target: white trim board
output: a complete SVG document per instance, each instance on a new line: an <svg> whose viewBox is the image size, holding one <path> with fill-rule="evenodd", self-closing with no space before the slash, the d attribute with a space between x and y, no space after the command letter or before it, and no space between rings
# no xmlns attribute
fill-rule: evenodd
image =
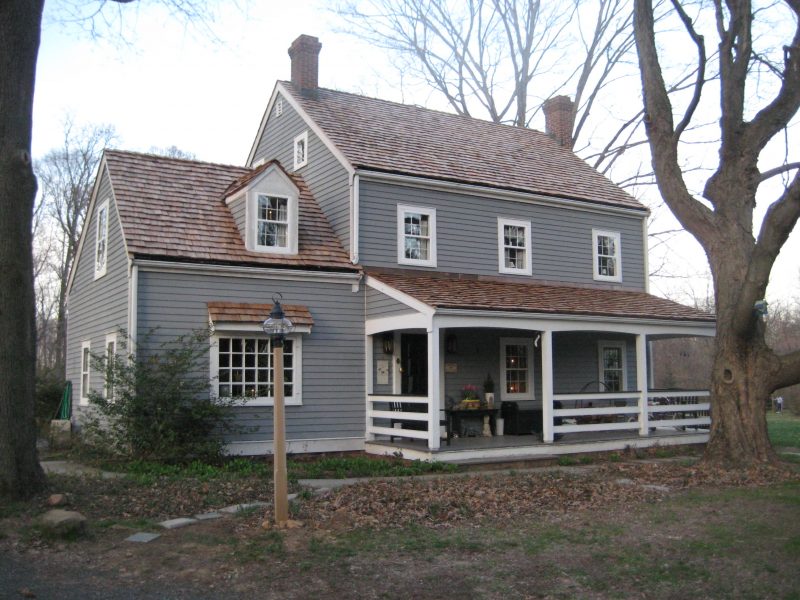
<svg viewBox="0 0 800 600"><path fill-rule="evenodd" d="M332 438L287 440L287 453L312 453L358 451L364 450L365 441L363 437L353 437L349 438ZM224 450L226 454L243 456L266 455L272 455L274 448L272 439L261 441L246 441L228 442Z"/></svg>
<svg viewBox="0 0 800 600"><path fill-rule="evenodd" d="M434 308L408 294L397 289L371 276L367 275L364 280L367 286L380 292L391 298L396 300L418 312L431 316L434 314Z"/></svg>

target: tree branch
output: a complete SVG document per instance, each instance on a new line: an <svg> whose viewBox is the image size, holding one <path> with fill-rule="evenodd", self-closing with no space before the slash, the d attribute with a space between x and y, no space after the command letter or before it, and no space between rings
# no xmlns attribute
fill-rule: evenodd
<svg viewBox="0 0 800 600"><path fill-rule="evenodd" d="M778 356L779 364L779 368L777 372L774 376L772 382L773 391L779 389L800 383L800 350L783 355Z"/></svg>
<svg viewBox="0 0 800 600"><path fill-rule="evenodd" d="M698 63L697 71L692 98L681 121L675 129L674 135L676 143L690 122L699 103L705 81L706 53L703 36L699 35L696 31L690 18L681 5L678 0L672 0L672 4L679 15L687 32L693 41L697 49L698 55Z"/></svg>
<svg viewBox="0 0 800 600"><path fill-rule="evenodd" d="M768 179L782 174L789 171L796 169L800 169L800 162L792 162L780 166L761 173L758 181L760 183Z"/></svg>
<svg viewBox="0 0 800 600"><path fill-rule="evenodd" d="M716 229L713 212L692 197L687 188L680 169L677 151L677 140L673 126L672 108L663 78L656 48L652 0L636 0L634 6L634 29L641 73L645 108L645 124L648 134L654 169L662 196L682 225L695 236L706 249Z"/></svg>

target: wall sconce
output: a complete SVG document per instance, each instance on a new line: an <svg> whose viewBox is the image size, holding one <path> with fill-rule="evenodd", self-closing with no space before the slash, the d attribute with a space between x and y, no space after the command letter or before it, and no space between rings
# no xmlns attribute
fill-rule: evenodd
<svg viewBox="0 0 800 600"><path fill-rule="evenodd" d="M445 339L445 345L446 353L451 354L457 354L457 337L453 334L448 334Z"/></svg>
<svg viewBox="0 0 800 600"><path fill-rule="evenodd" d="M390 355L394 353L394 333L385 333L383 336L383 350L384 354Z"/></svg>

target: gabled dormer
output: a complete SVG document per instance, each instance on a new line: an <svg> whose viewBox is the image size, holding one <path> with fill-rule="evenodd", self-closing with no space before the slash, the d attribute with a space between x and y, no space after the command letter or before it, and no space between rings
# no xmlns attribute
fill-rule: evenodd
<svg viewBox="0 0 800 600"><path fill-rule="evenodd" d="M225 195L225 202L233 216L248 251L275 254L297 255L298 251L299 188L277 161L272 161L261 166L246 178L237 182Z"/></svg>

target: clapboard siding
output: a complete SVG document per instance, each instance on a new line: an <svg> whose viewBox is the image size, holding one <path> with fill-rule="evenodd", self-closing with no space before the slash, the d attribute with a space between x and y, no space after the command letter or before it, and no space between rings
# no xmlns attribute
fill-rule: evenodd
<svg viewBox="0 0 800 600"><path fill-rule="evenodd" d="M246 194L243 194L229 204L229 209L235 221L240 233L242 240L246 240L247 238L246 230L247 226L246 211Z"/></svg>
<svg viewBox="0 0 800 600"><path fill-rule="evenodd" d="M404 315L411 314L416 312L408 306L374 289L367 288L366 297L366 311L368 319Z"/></svg>
<svg viewBox="0 0 800 600"><path fill-rule="evenodd" d="M601 391L598 383L600 375L598 345L600 341L622 341L626 343L626 362L627 390L637 390L635 337L608 333L584 332L563 332L553 334L553 354L554 374L553 378L554 392L564 394L586 392L594 393Z"/></svg>
<svg viewBox="0 0 800 600"><path fill-rule="evenodd" d="M366 266L397 267L397 204L436 208L437 246L437 270L486 275L498 274L498 256L497 217L531 221L533 279L574 283L588 283L637 289L645 289L642 217L567 209L562 207L503 200L362 180L360 186L360 262ZM593 281L592 228L619 232L621 236L621 255L623 278L621 283L606 283ZM432 268L416 267L426 271Z"/></svg>
<svg viewBox="0 0 800 600"><path fill-rule="evenodd" d="M287 171L292 172L293 166L294 137L308 130L308 164L298 170L303 177L344 247L349 248L350 223L349 208L350 190L348 173L338 160L328 149L295 110L284 99L282 115L276 115L274 106L269 116L261 138L259 139L254 157L254 163L264 159L268 160L277 159Z"/></svg>
<svg viewBox="0 0 800 600"><path fill-rule="evenodd" d="M286 422L287 440L297 440L364 436L365 427L364 323L363 318L364 302L363 291L354 293L349 282L279 281L197 274L182 274L141 271L139 277L139 343L150 330L158 328L150 333L147 345L152 348L178 335L208 326L207 301L268 303L275 293L281 292L285 304L307 305L314 320L312 333L302 335L302 406L286 406ZM237 423L255 431L240 432L232 441L272 440L272 408L240 407L235 410Z"/></svg>
<svg viewBox="0 0 800 600"><path fill-rule="evenodd" d="M106 335L126 329L128 318L128 262L114 198L107 172L105 168L100 175L95 207L85 223L85 239L74 266L75 274L68 301L66 376L73 384L73 410L78 421L85 408L80 406L81 364L81 344L89 340L92 353L103 355ZM97 220L96 208L106 200L109 202L108 249L106 275L94 280L94 260ZM90 389L102 390L103 376L98 370L90 370Z"/></svg>

